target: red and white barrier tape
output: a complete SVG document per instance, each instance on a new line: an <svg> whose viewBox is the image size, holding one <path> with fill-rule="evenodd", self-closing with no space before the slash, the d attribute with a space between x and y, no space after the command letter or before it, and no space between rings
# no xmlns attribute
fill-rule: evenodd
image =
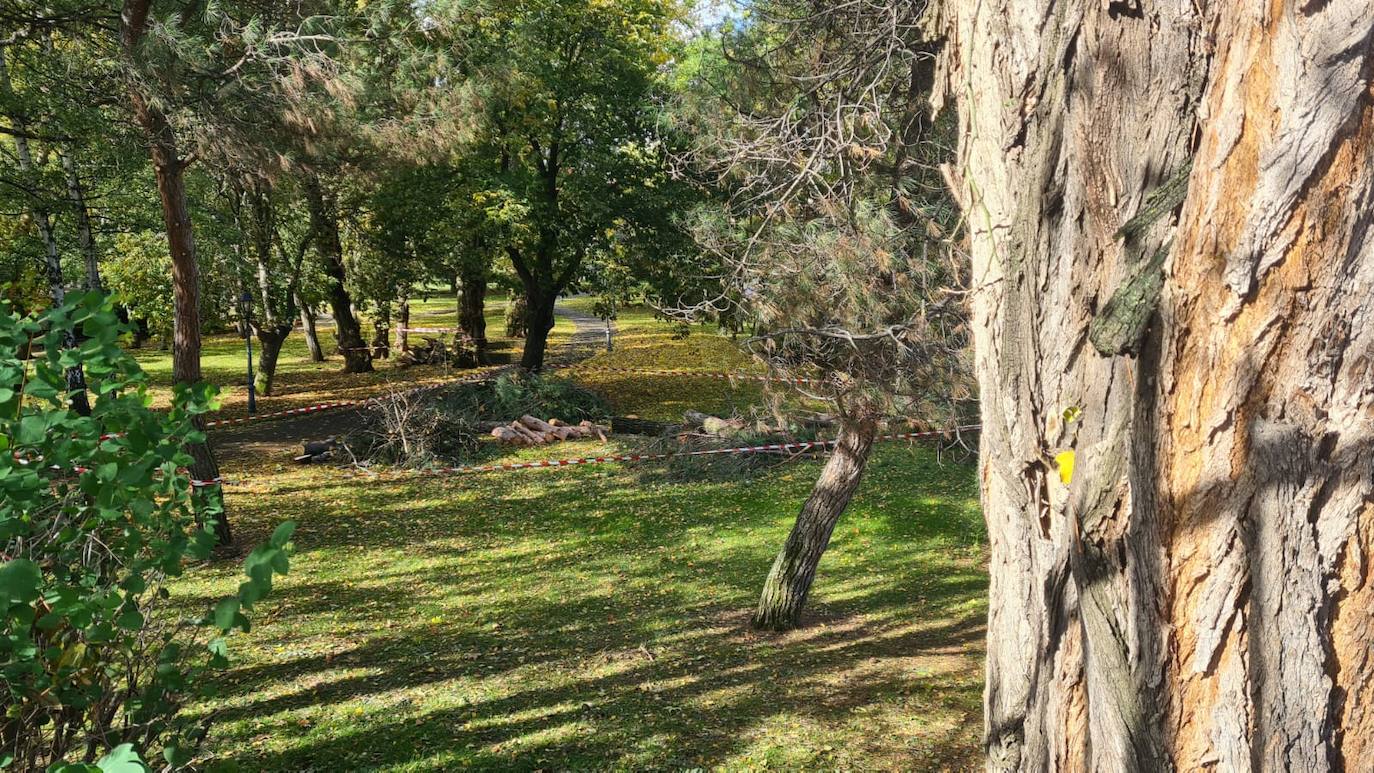
<svg viewBox="0 0 1374 773"><path fill-rule="evenodd" d="M824 379L788 378L764 375L729 372L694 371L666 369L662 370L622 368L604 368L592 366L571 366L569 370L596 373L657 376L690 377L732 381L738 380L785 383L801 385L818 385L829 383Z"/></svg>
<svg viewBox="0 0 1374 773"><path fill-rule="evenodd" d="M838 440L825 440L761 445L730 448L666 452L650 454L626 454L583 457L488 465L441 468L419 471L428 475L456 475L529 469L561 467L605 463L661 460L676 457L684 457L777 452L799 452L827 448L836 444ZM881 442L909 440L980 429L980 425L966 425L950 429L920 432L891 434L876 438Z"/></svg>
<svg viewBox="0 0 1374 773"><path fill-rule="evenodd" d="M205 480L192 479L189 481L192 487L200 488L218 485L234 485L231 481L222 477ZM13 458L24 467L44 460L41 456L30 459L20 456L16 453ZM78 475L91 472L92 468L77 465L72 468L73 473ZM61 471L62 467L58 465L49 465L48 470Z"/></svg>

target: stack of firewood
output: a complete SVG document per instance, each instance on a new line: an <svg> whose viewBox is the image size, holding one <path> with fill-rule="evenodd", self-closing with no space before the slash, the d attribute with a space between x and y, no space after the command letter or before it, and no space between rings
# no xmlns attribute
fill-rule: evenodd
<svg viewBox="0 0 1374 773"><path fill-rule="evenodd" d="M491 430L491 435L503 443L513 445L540 445L570 440L597 437L604 441L608 430L604 427L585 420L574 426L553 418L547 422L532 416L526 415L507 425L497 426Z"/></svg>

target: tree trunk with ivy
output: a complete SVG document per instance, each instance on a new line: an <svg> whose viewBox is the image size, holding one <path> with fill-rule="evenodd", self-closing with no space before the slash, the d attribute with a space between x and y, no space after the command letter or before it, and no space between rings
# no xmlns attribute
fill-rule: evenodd
<svg viewBox="0 0 1374 773"><path fill-rule="evenodd" d="M983 420L980 479L992 553L985 712L988 768L994 770L1365 770L1374 768L1374 632L1370 568L1374 541L1374 133L1374 6L1362 0L1301 2L1020 3L949 4L950 92L959 102L961 136L956 184L971 230L974 323Z"/></svg>
<svg viewBox="0 0 1374 773"><path fill-rule="evenodd" d="M765 583L758 607L752 620L754 627L771 630L787 630L797 627L821 560L837 523L859 486L877 434L878 423L870 418L847 418L842 420L835 448L802 508L786 541L775 560Z"/></svg>

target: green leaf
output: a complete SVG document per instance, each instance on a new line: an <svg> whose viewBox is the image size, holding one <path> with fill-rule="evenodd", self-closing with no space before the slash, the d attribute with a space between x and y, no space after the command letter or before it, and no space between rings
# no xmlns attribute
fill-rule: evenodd
<svg viewBox="0 0 1374 773"><path fill-rule="evenodd" d="M36 563L26 559L17 559L0 564L0 601L26 603L36 600L40 595L39 591L42 581L42 572Z"/></svg>
<svg viewBox="0 0 1374 773"><path fill-rule="evenodd" d="M270 538L270 542L274 547L281 548L285 546L293 534L296 528L296 523L292 521L286 521L277 526Z"/></svg>
<svg viewBox="0 0 1374 773"><path fill-rule="evenodd" d="M148 769L143 763L137 752L134 751L132 744L126 743L116 747L98 761L97 766L102 773L145 773Z"/></svg>
<svg viewBox="0 0 1374 773"><path fill-rule="evenodd" d="M135 608L131 608L120 615L116 622L117 626L123 629L131 631L136 631L142 628L145 622L144 617L139 610Z"/></svg>
<svg viewBox="0 0 1374 773"><path fill-rule="evenodd" d="M16 440L19 445L36 445L42 442L46 434L47 422L42 415L33 414L25 416L21 419L16 435Z"/></svg>
<svg viewBox="0 0 1374 773"><path fill-rule="evenodd" d="M235 626L237 616L242 605L238 598L231 597L223 600L217 604L213 613L213 619L216 627L223 631L229 630Z"/></svg>

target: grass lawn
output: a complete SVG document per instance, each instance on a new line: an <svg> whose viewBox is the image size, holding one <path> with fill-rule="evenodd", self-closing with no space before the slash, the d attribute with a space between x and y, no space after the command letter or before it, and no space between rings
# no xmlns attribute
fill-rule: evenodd
<svg viewBox="0 0 1374 773"><path fill-rule="evenodd" d="M437 382L462 376L463 372L437 366L398 367L394 360L375 360L376 373L342 375L343 358L335 352L333 323L321 321L318 334L328 360L323 363L311 362L304 334L298 329L287 338L280 355L275 384L277 395L257 398L259 412L263 413L324 402L365 397L383 393L392 386L401 387ZM203 339L202 366L204 378L220 387L224 416L241 416L247 412L246 357L244 340L232 332L209 335ZM429 299L412 301L412 327L456 328L456 303L452 297L435 292ZM153 383L156 405L164 406L170 403L172 376L170 352L147 347L133 352ZM486 316L492 352L518 355L521 343L504 338L504 296L489 297ZM571 323L560 318L550 336L550 346L556 346L568 340L574 329ZM371 325L364 320L364 336L371 338ZM258 343L254 339L255 367ZM424 336L412 334L413 342Z"/></svg>
<svg viewBox="0 0 1374 773"><path fill-rule="evenodd" d="M883 445L822 563L806 628L783 636L752 633L746 621L765 573L820 465L804 461L726 482L672 480L657 466L606 465L441 478L397 474L365 479L334 468L285 464L290 448L230 443L221 454L225 473L238 482L227 498L241 542L253 545L286 517L299 521L291 572L258 611L254 631L230 641L235 664L218 699L194 710L217 713L209 751L252 771L640 770L965 769L979 766L983 627L986 610L985 541L972 466L941 460L928 448ZM726 339L703 332L679 341L646 315L626 315L615 351L595 358L602 366L731 369L748 365ZM709 399L745 400L725 382L588 378L623 411L670 418ZM232 587L235 569L225 562L191 572L174 590L196 609ZM605 446L579 443L512 453L512 459L581 455Z"/></svg>

